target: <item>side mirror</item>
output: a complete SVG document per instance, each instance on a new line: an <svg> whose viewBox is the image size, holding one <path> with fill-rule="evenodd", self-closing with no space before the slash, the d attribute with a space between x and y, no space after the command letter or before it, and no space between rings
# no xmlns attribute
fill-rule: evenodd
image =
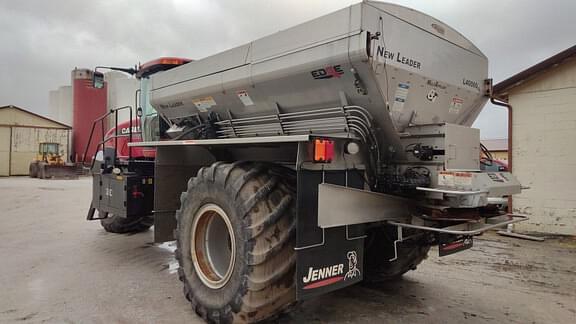
<svg viewBox="0 0 576 324"><path fill-rule="evenodd" d="M143 111L142 107L138 107L136 113L137 117L141 118L143 115Z"/></svg>
<svg viewBox="0 0 576 324"><path fill-rule="evenodd" d="M100 72L96 72L96 70L93 74L92 82L92 86L97 89L102 89L104 86L104 74Z"/></svg>

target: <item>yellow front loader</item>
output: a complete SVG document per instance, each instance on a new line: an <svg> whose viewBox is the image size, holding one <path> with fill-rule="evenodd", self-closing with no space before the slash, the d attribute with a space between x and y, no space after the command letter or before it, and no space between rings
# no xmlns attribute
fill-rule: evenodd
<svg viewBox="0 0 576 324"><path fill-rule="evenodd" d="M38 153L34 160L30 163L29 172L29 176L33 178L47 179L56 178L78 178L75 165L71 164L67 164L60 153L58 143L40 143Z"/></svg>

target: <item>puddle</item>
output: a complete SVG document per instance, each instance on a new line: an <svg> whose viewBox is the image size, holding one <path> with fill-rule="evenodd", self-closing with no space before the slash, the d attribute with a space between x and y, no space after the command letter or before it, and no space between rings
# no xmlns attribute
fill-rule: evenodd
<svg viewBox="0 0 576 324"><path fill-rule="evenodd" d="M171 241L169 242L165 242L156 246L156 247L161 249L170 253L170 258L168 262L168 264L164 265L162 270L167 270L169 274L173 274L177 273L179 266L178 262L177 261L174 256L174 253L176 249L176 243L175 241Z"/></svg>
<svg viewBox="0 0 576 324"><path fill-rule="evenodd" d="M175 260L173 260L169 262L167 271L168 271L169 274L173 274L177 273L178 269L179 269L179 265L177 261Z"/></svg>
<svg viewBox="0 0 576 324"><path fill-rule="evenodd" d="M161 244L157 245L158 248L174 253L176 249L176 241L168 241L170 242L165 242Z"/></svg>

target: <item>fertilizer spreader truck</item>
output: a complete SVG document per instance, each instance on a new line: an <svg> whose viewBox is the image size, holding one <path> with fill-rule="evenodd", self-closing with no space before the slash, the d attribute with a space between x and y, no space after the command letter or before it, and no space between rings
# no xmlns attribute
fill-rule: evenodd
<svg viewBox="0 0 576 324"><path fill-rule="evenodd" d="M491 95L487 58L475 45L449 26L425 14L397 5L366 1L195 62L163 59L134 71L141 82L137 112L142 141L128 144L133 148L155 149L154 158L119 158L115 148L105 147L102 159L94 163L94 195L88 219L101 219L107 230L115 232L142 231L154 225L155 242L176 240L179 279L183 282L185 295L199 316L210 322L256 322L274 317L297 302L361 282L394 279L415 268L425 258L431 245L438 245L440 255L451 254L473 246L473 237L487 230L524 220L526 216L503 213L493 202L521 192L521 185L510 172L481 172L481 148L478 130L470 127ZM94 85L99 85L101 76L96 72ZM132 124L126 134L114 134L132 136Z"/></svg>

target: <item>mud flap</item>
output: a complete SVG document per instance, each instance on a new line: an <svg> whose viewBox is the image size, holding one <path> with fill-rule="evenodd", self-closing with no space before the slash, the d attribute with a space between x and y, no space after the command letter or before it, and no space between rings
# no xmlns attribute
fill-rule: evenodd
<svg viewBox="0 0 576 324"><path fill-rule="evenodd" d="M461 235L455 235L439 234L438 237L439 246L438 248L440 257L450 255L462 251L469 249L473 246L473 236Z"/></svg>
<svg viewBox="0 0 576 324"><path fill-rule="evenodd" d="M318 185L323 182L356 188L363 188L363 180L360 172L347 171L322 171L298 170L297 223L297 241L295 250L297 254L297 300L303 300L336 290L363 281L364 225L353 225L322 229L318 225Z"/></svg>

